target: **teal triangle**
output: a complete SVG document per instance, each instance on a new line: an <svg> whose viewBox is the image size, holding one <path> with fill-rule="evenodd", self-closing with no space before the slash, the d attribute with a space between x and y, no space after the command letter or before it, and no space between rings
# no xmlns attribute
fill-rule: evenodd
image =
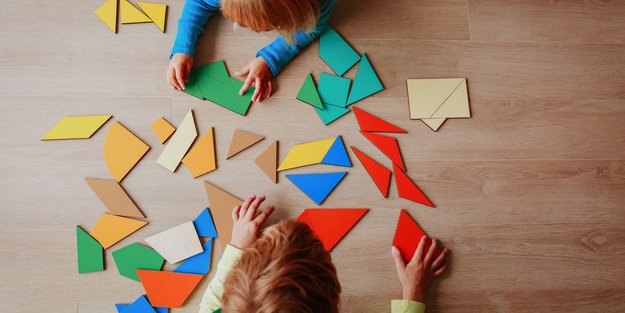
<svg viewBox="0 0 625 313"><path fill-rule="evenodd" d="M329 124L351 111L349 108L345 108L337 106L325 104L324 109L314 108L317 114L325 125Z"/></svg>
<svg viewBox="0 0 625 313"><path fill-rule="evenodd" d="M302 174L289 174L285 176L298 188L303 192L312 200L319 205L325 200L332 191L340 182L348 172L334 172L332 173L324 173Z"/></svg>
<svg viewBox="0 0 625 313"><path fill-rule="evenodd" d="M347 152L341 136L339 135L334 142L322 160L321 164L341 166L347 167L351 167L352 165Z"/></svg>
<svg viewBox="0 0 625 313"><path fill-rule="evenodd" d="M358 101L376 93L384 89L379 79L365 54L363 54L347 101L347 105L350 105Z"/></svg>
<svg viewBox="0 0 625 313"><path fill-rule="evenodd" d="M308 74L304 83L300 89L296 97L299 100L318 108L323 109L323 105L314 82L311 74Z"/></svg>
<svg viewBox="0 0 625 313"><path fill-rule="evenodd" d="M206 242L203 246L204 251L191 257L187 259L177 267L174 270L174 272L205 275L210 271L211 260L212 246L212 238Z"/></svg>

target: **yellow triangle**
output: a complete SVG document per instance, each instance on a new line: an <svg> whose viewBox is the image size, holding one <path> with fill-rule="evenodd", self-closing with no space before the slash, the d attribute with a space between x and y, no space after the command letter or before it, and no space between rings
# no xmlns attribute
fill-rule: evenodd
<svg viewBox="0 0 625 313"><path fill-rule="evenodd" d="M437 118L435 119L421 119L424 123L432 129L432 130L437 131L444 122L445 122L446 118Z"/></svg>
<svg viewBox="0 0 625 313"><path fill-rule="evenodd" d="M319 164L327 153L334 142L336 138L330 138L323 140L307 143L296 145L290 150L285 158L281 163L278 169L280 171L315 164Z"/></svg>
<svg viewBox="0 0 625 313"><path fill-rule="evenodd" d="M135 23L142 23L151 22L152 20L129 2L128 0L120 0L120 16L122 24Z"/></svg>
<svg viewBox="0 0 625 313"><path fill-rule="evenodd" d="M108 0L98 8L95 12L96 16L102 20L114 33L116 33L117 19L117 0Z"/></svg>
<svg viewBox="0 0 625 313"><path fill-rule="evenodd" d="M408 96L410 109L410 118L414 119L431 118L434 113L464 80L463 78L452 78L448 79L407 79Z"/></svg>
<svg viewBox="0 0 625 313"><path fill-rule="evenodd" d="M466 80L464 80L458 87L432 116L432 118L466 118L470 117L470 113Z"/></svg>
<svg viewBox="0 0 625 313"><path fill-rule="evenodd" d="M157 26L164 34L165 30L166 16L167 10L167 6L164 4L157 3L137 2L137 4Z"/></svg>
<svg viewBox="0 0 625 313"><path fill-rule="evenodd" d="M108 248L139 229L146 225L148 222L117 216L111 214L103 213L89 234L101 244L104 249Z"/></svg>

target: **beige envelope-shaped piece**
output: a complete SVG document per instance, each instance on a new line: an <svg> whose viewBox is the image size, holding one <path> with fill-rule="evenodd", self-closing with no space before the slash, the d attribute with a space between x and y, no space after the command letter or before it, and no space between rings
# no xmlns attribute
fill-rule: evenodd
<svg viewBox="0 0 625 313"><path fill-rule="evenodd" d="M448 78L444 79L407 79L408 96L410 105L410 115L411 119L421 119L432 129L436 130L442 125L446 118L466 118L470 117L470 113L467 88L466 79L462 78Z"/></svg>

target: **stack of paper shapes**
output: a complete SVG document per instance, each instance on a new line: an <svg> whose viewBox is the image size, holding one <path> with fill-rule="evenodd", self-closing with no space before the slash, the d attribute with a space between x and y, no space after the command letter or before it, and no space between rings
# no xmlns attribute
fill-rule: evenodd
<svg viewBox="0 0 625 313"><path fill-rule="evenodd" d="M471 116L470 112L467 86L465 78L449 78L445 79L407 79L408 99L411 119L420 119L433 130L436 132L447 118L468 118Z"/></svg>

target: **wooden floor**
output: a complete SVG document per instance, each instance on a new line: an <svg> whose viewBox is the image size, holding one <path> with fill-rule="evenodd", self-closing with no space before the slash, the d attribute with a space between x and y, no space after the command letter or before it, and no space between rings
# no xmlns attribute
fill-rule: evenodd
<svg viewBox="0 0 625 313"><path fill-rule="evenodd" d="M387 89L357 105L410 131L398 137L410 175L438 206L433 209L398 198L393 185L389 199L382 199L357 160L350 173L323 207L366 207L372 209L332 253L343 285L342 312L389 312L389 301L402 295L389 251L399 208L405 208L432 235L440 238L452 251L450 272L432 290L427 312L625 312L625 0L506 0L340 0L331 22L360 53L367 53ZM303 52L277 79L278 90L271 99L254 105L246 118L168 88L164 74L184 0L169 0L168 30L162 35L154 25L122 25L114 36L92 13L105 0L16 1L0 0L0 95L2 135L0 161L0 312L114 312L113 303L129 302L143 292L139 283L120 277L109 252L191 219L208 203L201 184L205 179L241 197L264 193L279 209L274 219L296 216L313 203L283 177L278 185L273 185L251 161L274 140L279 140L283 156L293 144L342 134L347 145L354 145L381 161L386 159L360 135L352 113L325 128L310 107L293 99L306 74L330 71L318 57L317 42ZM104 208L82 178L89 177L110 178L103 160L102 145L109 123L90 140L42 142L38 139L64 115L111 114L153 148L122 184L146 214L150 224L108 251L106 272L78 276L76 266L74 225L91 228ZM183 167L174 175L154 163L162 148L148 126L160 115L177 124L189 109L194 109L200 132L215 126L220 169L194 181ZM405 87L406 78L467 77L473 118L448 121L436 134L419 121L409 119ZM224 58L232 72L244 65L272 38L242 30L233 32L231 23L218 16L209 22L207 34L199 40L197 65ZM224 158L231 134L236 127L266 135L269 139L228 161ZM195 312L206 283L206 279L184 308L172 312ZM322 165L293 172L320 171Z"/></svg>

